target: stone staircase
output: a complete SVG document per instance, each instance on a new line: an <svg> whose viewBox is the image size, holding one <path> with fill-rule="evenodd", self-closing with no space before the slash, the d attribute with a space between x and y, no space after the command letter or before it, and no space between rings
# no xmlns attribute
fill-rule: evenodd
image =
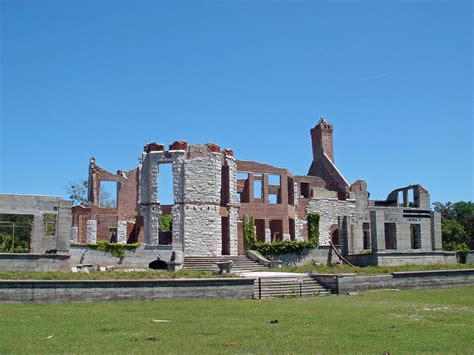
<svg viewBox="0 0 474 355"><path fill-rule="evenodd" d="M299 277L281 277L277 278L269 277L256 278L254 286L254 298L257 299L264 298L289 297L326 296L331 292L327 289L316 280L308 276L301 276Z"/></svg>
<svg viewBox="0 0 474 355"><path fill-rule="evenodd" d="M184 259L183 269L189 269L207 271L218 271L217 263L233 260L232 273L268 271L269 268L254 261L248 258L244 255L240 255L238 256L220 256L216 257L204 256L186 256Z"/></svg>

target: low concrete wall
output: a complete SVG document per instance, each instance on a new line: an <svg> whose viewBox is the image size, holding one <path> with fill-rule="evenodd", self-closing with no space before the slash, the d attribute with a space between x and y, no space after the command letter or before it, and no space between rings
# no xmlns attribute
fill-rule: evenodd
<svg viewBox="0 0 474 355"><path fill-rule="evenodd" d="M461 286L474 284L474 269L455 269L453 270L412 271L406 272L395 272L391 274L370 276L358 276L355 274L339 274L335 275L327 274L312 274L311 276L333 292L339 294L350 292L380 289L411 289L434 288L439 288Z"/></svg>
<svg viewBox="0 0 474 355"><path fill-rule="evenodd" d="M138 248L126 251L125 256L120 258L104 252L92 249L90 247L78 245L71 245L70 247L71 261L71 267L80 264L88 264L104 266L112 265L118 267L129 268L141 268L148 269L150 263L158 259L158 257L165 262L169 262L172 253L171 246L164 246L158 247L141 245Z"/></svg>
<svg viewBox="0 0 474 355"><path fill-rule="evenodd" d="M332 262L334 263L339 261L339 258L334 254L329 246L320 246L315 249L305 249L301 254L293 253L281 254L270 257L274 260L281 260L283 265L302 265L307 264L313 261L323 264L327 264L328 260L328 255ZM338 245L338 249L340 252L340 248Z"/></svg>
<svg viewBox="0 0 474 355"><path fill-rule="evenodd" d="M254 279L248 278L218 278L214 279L183 279L161 280L96 280L64 281L0 280L0 303L9 303L50 302L72 302L123 301L135 301L169 299L197 299L201 298L224 299L249 299L253 297Z"/></svg>
<svg viewBox="0 0 474 355"><path fill-rule="evenodd" d="M474 264L474 251L470 251L466 257L466 263L469 264Z"/></svg>
<svg viewBox="0 0 474 355"><path fill-rule="evenodd" d="M69 254L39 254L31 253L27 254L7 253L0 253L0 272L11 271L68 271L70 268L69 264L70 256Z"/></svg>
<svg viewBox="0 0 474 355"><path fill-rule="evenodd" d="M456 253L454 252L443 251L423 252L397 252L379 252L375 254L351 254L346 257L351 263L360 266L390 266L413 265L453 264L457 264Z"/></svg>

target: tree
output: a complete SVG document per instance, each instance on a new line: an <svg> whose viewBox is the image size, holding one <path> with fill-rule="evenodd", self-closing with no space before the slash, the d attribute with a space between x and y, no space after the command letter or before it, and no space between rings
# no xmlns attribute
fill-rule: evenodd
<svg viewBox="0 0 474 355"><path fill-rule="evenodd" d="M81 180L77 182L70 182L66 189L66 193L69 195L69 199L73 202L73 205L80 205L88 202L88 181L86 180Z"/></svg>
<svg viewBox="0 0 474 355"><path fill-rule="evenodd" d="M447 245L454 249L456 245L464 243L471 249L474 249L474 203L470 201L461 201L454 203L448 202L444 204L440 202L434 202L434 210L441 213L442 217L442 229L443 245ZM452 222L458 222L456 224Z"/></svg>
<svg viewBox="0 0 474 355"><path fill-rule="evenodd" d="M443 249L449 250L453 250L457 244L466 243L466 233L462 225L455 220L447 219L442 218L442 237Z"/></svg>
<svg viewBox="0 0 474 355"><path fill-rule="evenodd" d="M73 203L75 205L80 205L89 202L88 197L88 180L80 180L78 181L69 183L69 186L66 187L66 192L69 196L69 198ZM100 206L107 207L116 207L116 200L112 197L110 192L106 190L100 190Z"/></svg>

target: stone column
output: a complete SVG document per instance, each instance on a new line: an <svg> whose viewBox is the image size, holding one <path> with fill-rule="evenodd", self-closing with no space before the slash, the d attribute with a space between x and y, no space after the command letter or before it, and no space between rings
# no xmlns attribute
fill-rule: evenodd
<svg viewBox="0 0 474 355"><path fill-rule="evenodd" d="M34 216L33 231L32 229L31 244L30 242L32 254L33 253L40 253L45 251L41 249L41 239L42 239L44 235L43 224L43 215L41 214L35 214Z"/></svg>
<svg viewBox="0 0 474 355"><path fill-rule="evenodd" d="M184 170L183 166L185 157L185 151L173 151L172 156L173 188L173 194L174 204L172 208L173 227L172 230L172 248L181 260L184 256L184 220L185 216L184 209Z"/></svg>
<svg viewBox="0 0 474 355"><path fill-rule="evenodd" d="M441 214L438 212L431 212L431 230L432 250L434 251L438 250L442 250L442 245L441 224Z"/></svg>
<svg viewBox="0 0 474 355"><path fill-rule="evenodd" d="M238 230L239 208L239 202L236 195L237 193L237 170L235 158L227 154L225 156L225 161L229 169L229 199L227 204L229 215L229 228L230 250L230 255L234 256L238 254Z"/></svg>
<svg viewBox="0 0 474 355"><path fill-rule="evenodd" d="M97 220L89 220L87 221L86 234L86 242L88 243L92 243L92 244L97 242Z"/></svg>
<svg viewBox="0 0 474 355"><path fill-rule="evenodd" d="M370 214L371 238L372 251L375 252L385 250L385 235L384 216L384 212L379 210L371 211Z"/></svg>
<svg viewBox="0 0 474 355"><path fill-rule="evenodd" d="M70 230L70 242L73 243L77 243L78 231L78 227L71 227Z"/></svg>
<svg viewBox="0 0 474 355"><path fill-rule="evenodd" d="M159 203L157 199L158 189L158 160L162 157L162 152L153 152L149 153L143 153L142 158L142 166L140 170L140 210L144 220L144 235L145 243L149 245L158 245L159 221L159 216L160 212Z"/></svg>
<svg viewBox="0 0 474 355"><path fill-rule="evenodd" d="M118 221L117 230L117 243L122 244L126 244L127 240L127 221Z"/></svg>

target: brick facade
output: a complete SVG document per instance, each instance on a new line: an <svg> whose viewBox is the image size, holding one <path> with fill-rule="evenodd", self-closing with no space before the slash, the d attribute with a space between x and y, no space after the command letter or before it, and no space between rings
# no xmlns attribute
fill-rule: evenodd
<svg viewBox="0 0 474 355"><path fill-rule="evenodd" d="M330 239L341 244L343 254L358 254L370 247L374 252L396 249L405 253L417 249L424 251L435 251L441 248L439 215L431 213L428 192L419 184L393 190L383 201L370 201L366 182L360 179L350 185L335 165L333 141L334 126L322 118L311 131L313 159L307 175L294 175L286 169L252 161L235 160L232 149L223 149L214 143L191 145L184 141L172 142L167 151L164 144L154 142L144 145L140 166L127 172L119 171L113 174L98 166L93 157L89 163L89 203L73 207L73 234L80 243L93 240L110 240L113 233L117 242L143 242L149 245L170 247L178 259L186 255L236 255L244 252L242 219L248 214L254 217L258 241L277 242L283 240L307 240L307 214L314 211L320 214L320 245L328 245ZM162 205L158 199L158 179L161 164L172 164L174 205ZM115 208L100 206L100 181L113 181L118 183L117 204ZM173 219L172 235L165 236L159 229L160 215L171 215Z"/></svg>

